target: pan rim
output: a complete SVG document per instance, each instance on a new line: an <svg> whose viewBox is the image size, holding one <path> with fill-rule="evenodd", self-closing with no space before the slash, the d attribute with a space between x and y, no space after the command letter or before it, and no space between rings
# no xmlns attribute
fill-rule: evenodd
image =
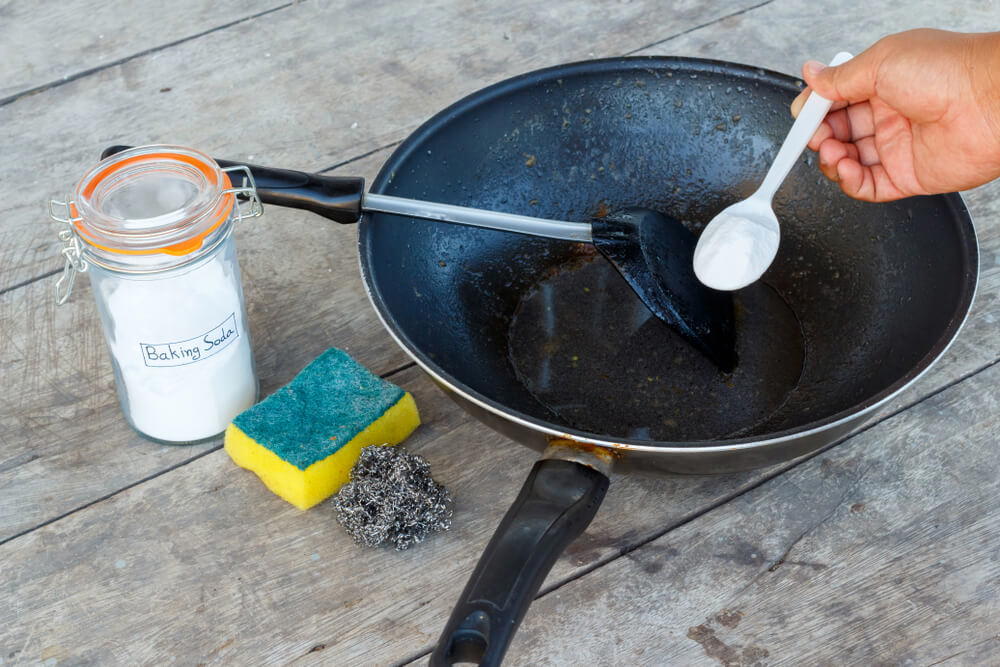
<svg viewBox="0 0 1000 667"><path fill-rule="evenodd" d="M979 241L974 221L960 193L939 194L957 218L965 220L970 237L963 251L969 263L963 297L956 302L954 314L941 336L924 357L897 381L853 406L819 420L767 435L742 438L681 441L619 440L596 434L565 428L506 407L465 385L428 357L403 334L374 284L368 239L372 221L369 213L360 220L358 240L359 262L365 290L379 319L392 338L419 367L438 383L477 406L503 419L550 436L616 450L685 455L718 453L762 449L806 438L858 420L887 403L921 378L951 347L967 321L978 291L980 275ZM521 74L488 86L457 101L431 117L400 143L383 165L370 186L371 192L382 193L392 180L393 170L388 166L406 158L429 135L458 115L522 87L541 84L584 70L588 73L610 69L642 70L645 63L672 64L678 69L736 74L757 82L766 81L794 93L801 89L801 81L795 77L755 66L708 59L673 56L622 56L562 64Z"/></svg>

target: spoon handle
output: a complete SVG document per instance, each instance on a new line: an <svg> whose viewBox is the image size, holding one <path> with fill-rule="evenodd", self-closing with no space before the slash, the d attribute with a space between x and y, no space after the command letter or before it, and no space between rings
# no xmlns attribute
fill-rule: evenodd
<svg viewBox="0 0 1000 667"><path fill-rule="evenodd" d="M770 201L787 176L811 138L826 116L833 102L813 92L807 99L774 160L772 165L755 195ZM851 59L853 55L841 51L830 61L830 66L837 66Z"/></svg>

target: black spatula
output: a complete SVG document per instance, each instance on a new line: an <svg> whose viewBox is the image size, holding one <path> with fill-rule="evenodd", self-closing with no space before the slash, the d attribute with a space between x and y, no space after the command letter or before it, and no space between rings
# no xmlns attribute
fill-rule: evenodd
<svg viewBox="0 0 1000 667"><path fill-rule="evenodd" d="M665 322L709 358L724 371L731 371L736 363L733 303L730 293L713 290L703 285L694 274L692 261L697 239L680 221L652 210L641 208L628 208L591 222L592 242L599 252L610 261L654 315Z"/></svg>

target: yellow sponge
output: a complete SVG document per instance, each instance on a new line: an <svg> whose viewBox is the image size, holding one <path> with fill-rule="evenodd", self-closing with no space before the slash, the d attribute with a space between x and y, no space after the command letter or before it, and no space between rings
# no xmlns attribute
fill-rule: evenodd
<svg viewBox="0 0 1000 667"><path fill-rule="evenodd" d="M346 482L362 448L374 444L399 444L421 423L413 396L398 387L372 374L341 350L329 349L311 363L290 383L235 418L226 430L224 447L236 464L255 472L269 489L300 509L307 509L332 495Z"/></svg>

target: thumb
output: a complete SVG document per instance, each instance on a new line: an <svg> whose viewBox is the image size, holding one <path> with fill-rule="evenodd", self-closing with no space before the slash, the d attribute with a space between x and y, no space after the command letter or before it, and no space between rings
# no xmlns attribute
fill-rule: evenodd
<svg viewBox="0 0 1000 667"><path fill-rule="evenodd" d="M805 82L821 96L834 101L846 101L852 103L864 101L874 96L878 63L872 52L868 50L842 65L829 67L817 61L809 61L804 64L802 72Z"/></svg>

